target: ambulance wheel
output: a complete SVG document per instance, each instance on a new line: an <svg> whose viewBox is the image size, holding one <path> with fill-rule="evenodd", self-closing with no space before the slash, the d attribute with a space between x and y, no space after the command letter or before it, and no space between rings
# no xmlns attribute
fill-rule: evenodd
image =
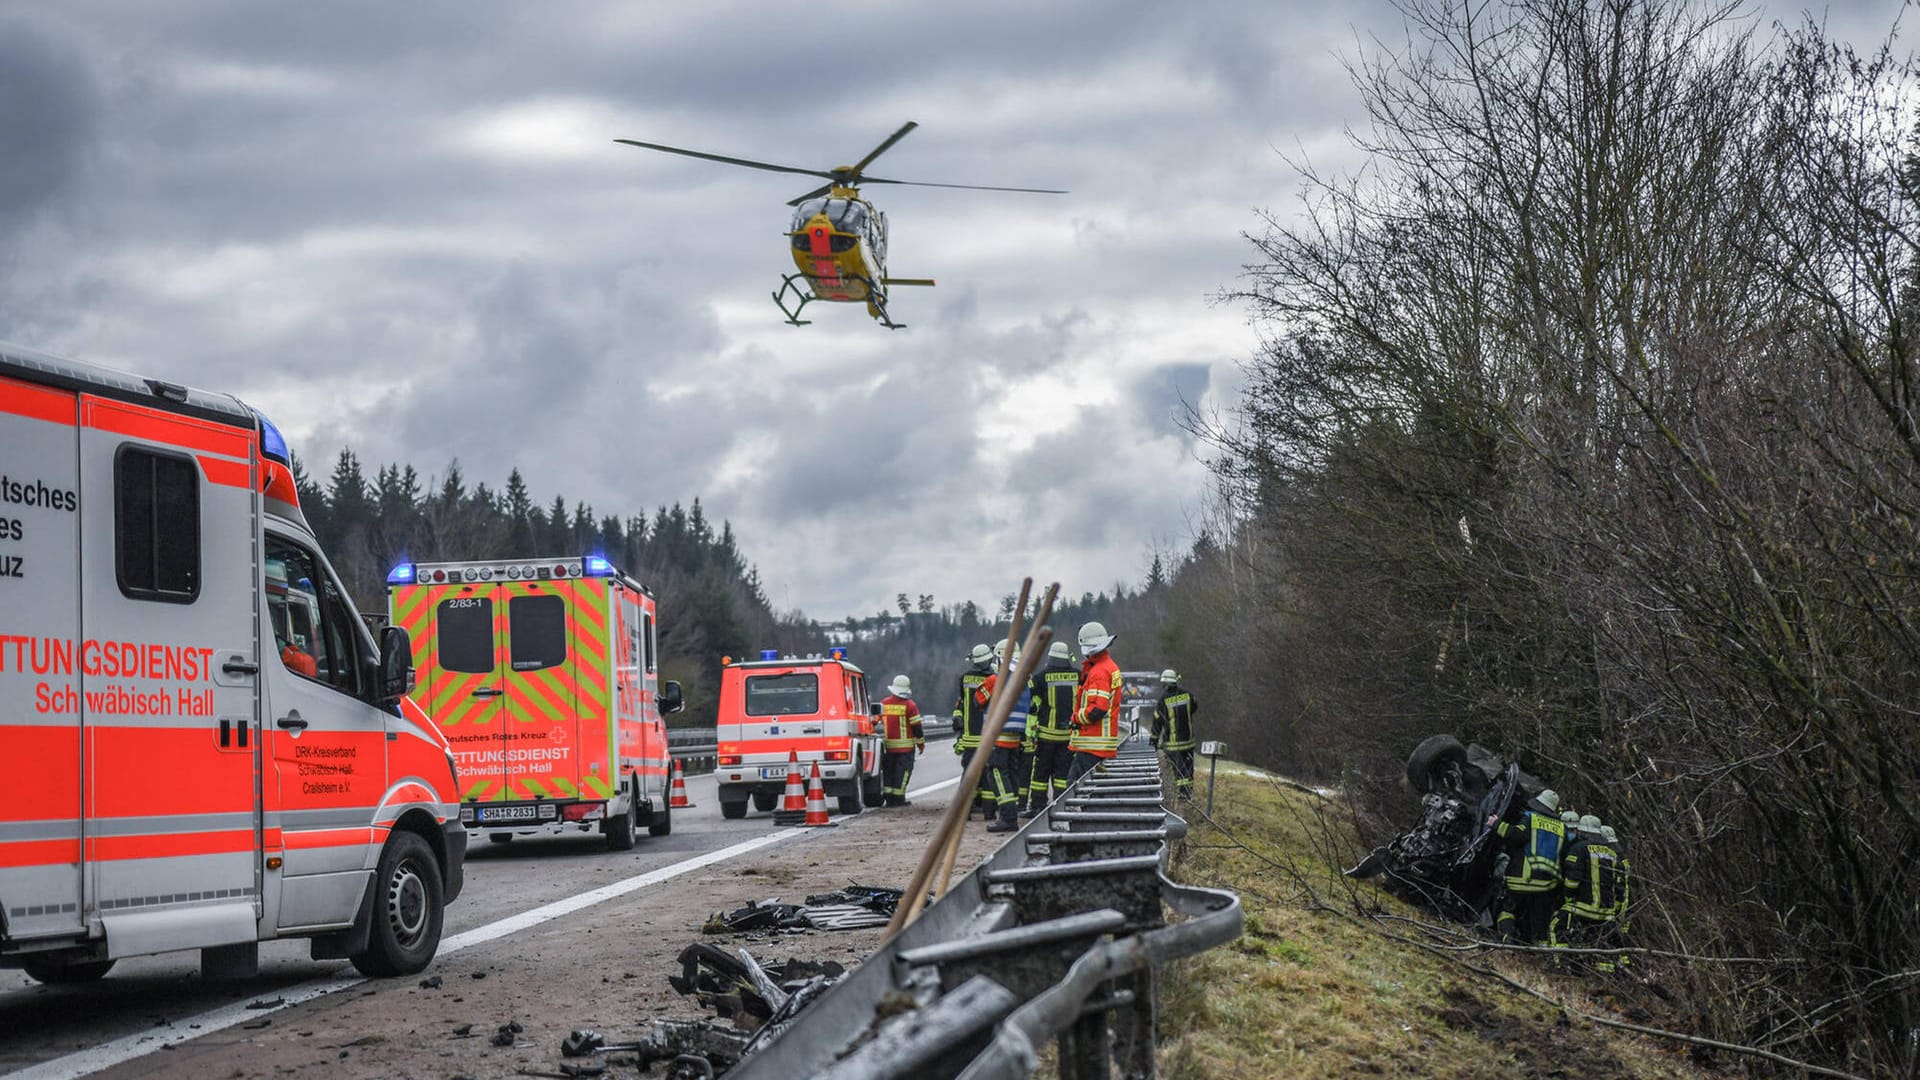
<svg viewBox="0 0 1920 1080"><path fill-rule="evenodd" d="M638 803L630 797L626 811L616 816L610 816L603 821L602 830L606 837L609 850L616 851L630 851L636 844L636 823Z"/></svg>
<svg viewBox="0 0 1920 1080"><path fill-rule="evenodd" d="M366 948L350 958L355 969L370 977L408 975L421 971L431 962L440 941L444 914L443 887L437 860L427 842L416 833L395 830L382 852L375 877L372 922Z"/></svg>
<svg viewBox="0 0 1920 1080"><path fill-rule="evenodd" d="M113 968L115 960L77 961L58 954L54 955L30 957L23 962L23 971L37 982L53 985L82 983L100 980Z"/></svg>
<svg viewBox="0 0 1920 1080"><path fill-rule="evenodd" d="M855 815L861 813L864 808L863 791L863 780L857 775L848 781L848 794L838 796L839 812L843 815Z"/></svg>
<svg viewBox="0 0 1920 1080"><path fill-rule="evenodd" d="M742 819L747 815L748 802L744 799L736 801L724 799L720 800L721 813L724 819Z"/></svg>
<svg viewBox="0 0 1920 1080"><path fill-rule="evenodd" d="M649 816L648 832L651 837L664 837L670 835L672 828L672 807L670 802L663 802L659 809L652 811Z"/></svg>
<svg viewBox="0 0 1920 1080"><path fill-rule="evenodd" d="M867 806L881 806L885 801L885 781L883 775L877 773L865 779L862 793Z"/></svg>
<svg viewBox="0 0 1920 1080"><path fill-rule="evenodd" d="M752 797L753 807L760 812L770 812L774 810L779 800L779 796L770 792L753 792Z"/></svg>

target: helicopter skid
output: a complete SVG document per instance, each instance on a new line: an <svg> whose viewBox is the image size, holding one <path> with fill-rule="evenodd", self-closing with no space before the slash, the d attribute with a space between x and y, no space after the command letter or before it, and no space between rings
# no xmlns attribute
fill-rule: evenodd
<svg viewBox="0 0 1920 1080"><path fill-rule="evenodd" d="M771 294L789 324L795 326L811 325L811 321L798 318L808 304L821 298L809 289L810 279L802 272L782 276L782 287ZM885 292L872 281L863 277L850 278L866 286L866 301L870 314L880 324L890 329L904 329L907 324L895 323L888 315L884 301ZM788 294L792 294L794 301L790 308L788 302Z"/></svg>

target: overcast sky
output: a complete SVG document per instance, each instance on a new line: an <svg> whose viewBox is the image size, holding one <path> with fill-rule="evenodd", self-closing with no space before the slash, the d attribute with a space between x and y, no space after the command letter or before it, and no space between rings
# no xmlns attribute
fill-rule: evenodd
<svg viewBox="0 0 1920 1080"><path fill-rule="evenodd" d="M711 516L731 519L776 604L824 618L875 611L900 591L991 603L1028 572L1076 594L1142 578L1154 547L1184 547L1209 489L1203 454L1173 421L1181 403L1231 404L1238 364L1256 347L1244 310L1212 299L1235 284L1259 207L1291 212L1300 186L1283 153L1338 167L1357 100L1340 64L1362 36L1399 27L1384 5L1237 0L779 4L84 2L0 3L0 340L236 394L267 411L317 474L348 444L368 467L404 460L435 476L457 457L470 480L498 486L516 463L536 492L625 513L701 496ZM890 333L853 305L814 305L808 328L785 326L768 296L787 270L785 204L814 181L650 153L611 143L618 136L823 169L854 161L909 118L922 125L870 169L890 178L1072 189L1063 197L872 186L891 223L890 273L939 280L938 287L894 290ZM1834 30L1876 40L1899 5L1890 0L1833 6Z"/></svg>

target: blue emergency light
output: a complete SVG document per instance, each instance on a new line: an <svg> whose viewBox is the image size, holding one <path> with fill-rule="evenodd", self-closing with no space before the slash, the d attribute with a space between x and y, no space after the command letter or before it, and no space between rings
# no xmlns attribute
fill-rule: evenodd
<svg viewBox="0 0 1920 1080"><path fill-rule="evenodd" d="M845 647L839 647L838 646L830 648L830 655L833 660L844 661L846 658L847 651Z"/></svg>
<svg viewBox="0 0 1920 1080"><path fill-rule="evenodd" d="M774 661L779 659L779 653L777 649L764 649L760 651L760 659L763 661Z"/></svg>
<svg viewBox="0 0 1920 1080"><path fill-rule="evenodd" d="M407 584L413 583L415 579L415 569L412 563L402 563L395 566L386 577L386 583L390 585Z"/></svg>
<svg viewBox="0 0 1920 1080"><path fill-rule="evenodd" d="M612 576L614 571L610 562L603 557L590 555L584 558L584 576Z"/></svg>

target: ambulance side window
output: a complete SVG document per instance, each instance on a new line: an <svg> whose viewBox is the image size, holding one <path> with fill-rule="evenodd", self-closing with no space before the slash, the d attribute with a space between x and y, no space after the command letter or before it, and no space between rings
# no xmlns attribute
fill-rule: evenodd
<svg viewBox="0 0 1920 1080"><path fill-rule="evenodd" d="M271 626L275 640L273 648L283 666L292 673L351 695L359 696L361 673L355 650L355 622L337 586L313 552L286 538L270 533L266 535L265 586Z"/></svg>
<svg viewBox="0 0 1920 1080"><path fill-rule="evenodd" d="M516 671L540 670L564 664L567 654L566 601L557 595L525 595L512 597L508 601L509 648L511 670Z"/></svg>
<svg viewBox="0 0 1920 1080"><path fill-rule="evenodd" d="M657 662L655 640L655 626L653 617L650 613L643 616L642 642L644 651L644 670L649 673L655 672Z"/></svg>
<svg viewBox="0 0 1920 1080"><path fill-rule="evenodd" d="M198 467L187 457L122 445L115 458L115 524L116 576L121 593L132 599L185 604L193 604L200 590L200 520Z"/></svg>

